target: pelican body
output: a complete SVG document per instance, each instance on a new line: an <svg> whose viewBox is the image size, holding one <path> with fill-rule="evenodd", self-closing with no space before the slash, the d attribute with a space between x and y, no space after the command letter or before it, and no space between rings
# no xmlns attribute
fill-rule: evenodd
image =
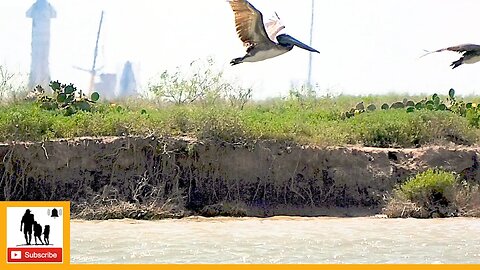
<svg viewBox="0 0 480 270"><path fill-rule="evenodd" d="M458 60L453 62L450 66L454 69L458 67L463 64L471 64L476 63L480 61L480 45L472 44L461 44L463 45L454 46L437 50L435 51L429 52L426 54L422 56L422 57L432 53L435 53L445 51L452 51L457 52L462 54L462 57Z"/></svg>
<svg viewBox="0 0 480 270"><path fill-rule="evenodd" d="M278 14L272 19L264 25L263 17L262 13L246 0L228 0L235 15L235 22L237 33L246 48L247 53L245 56L233 59L229 64L236 65L245 62L257 62L279 56L290 51L296 46L309 51L319 53L318 51L292 37L286 34L277 34L286 27L281 24Z"/></svg>

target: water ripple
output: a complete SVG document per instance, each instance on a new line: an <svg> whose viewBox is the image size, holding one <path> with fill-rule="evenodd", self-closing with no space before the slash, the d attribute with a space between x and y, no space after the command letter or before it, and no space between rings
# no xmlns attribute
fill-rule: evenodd
<svg viewBox="0 0 480 270"><path fill-rule="evenodd" d="M476 219L461 218L428 220L410 219L344 218L303 218L277 217L268 219L246 218L235 219L229 218L191 218L179 220L139 221L126 220L97 222L73 221L71 225L71 263L256 263L441 263L480 263L480 222Z"/></svg>

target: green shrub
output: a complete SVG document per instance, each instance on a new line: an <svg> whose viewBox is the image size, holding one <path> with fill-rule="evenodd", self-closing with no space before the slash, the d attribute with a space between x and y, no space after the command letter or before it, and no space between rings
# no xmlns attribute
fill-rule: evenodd
<svg viewBox="0 0 480 270"><path fill-rule="evenodd" d="M441 203L448 204L454 201L454 196L453 192L458 178L452 173L439 170L428 169L428 170L415 176L400 186L398 192L402 193L407 199L413 202L418 202Z"/></svg>
<svg viewBox="0 0 480 270"><path fill-rule="evenodd" d="M457 201L458 198L457 193L463 190L461 185L459 185L457 176L452 173L439 170L430 169L413 177L395 189L393 195L383 210L385 214L390 217L412 217L419 218L442 217L456 216L460 213Z"/></svg>
<svg viewBox="0 0 480 270"><path fill-rule="evenodd" d="M347 143L376 147L411 147L422 146L428 144L451 142L458 144L469 145L475 143L477 136L472 128L469 127L466 119L460 116L442 111L421 111L414 113L409 113L403 110L378 110L374 112L362 114L345 120L338 123L335 131L345 133L347 137Z"/></svg>
<svg viewBox="0 0 480 270"><path fill-rule="evenodd" d="M476 104L473 104L476 106L466 110L466 117L468 121L468 122L472 127L479 128L480 126L480 110L478 110Z"/></svg>

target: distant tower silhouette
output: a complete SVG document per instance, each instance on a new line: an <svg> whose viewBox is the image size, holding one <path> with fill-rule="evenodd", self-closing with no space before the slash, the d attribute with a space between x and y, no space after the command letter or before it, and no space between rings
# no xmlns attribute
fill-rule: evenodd
<svg viewBox="0 0 480 270"><path fill-rule="evenodd" d="M137 94L137 88L136 81L133 70L131 61L127 61L124 66L122 74L120 79L119 86L119 97L122 97L133 96Z"/></svg>
<svg viewBox="0 0 480 270"><path fill-rule="evenodd" d="M47 0L37 0L26 13L27 18L32 18L32 40L31 65L29 79L29 88L31 89L38 85L42 85L46 90L50 80L49 60L50 42L50 24L51 18L56 18L56 11Z"/></svg>

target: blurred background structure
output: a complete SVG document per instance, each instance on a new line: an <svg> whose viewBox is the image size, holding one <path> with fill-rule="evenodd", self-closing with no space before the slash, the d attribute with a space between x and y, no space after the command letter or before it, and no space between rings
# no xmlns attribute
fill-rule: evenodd
<svg viewBox="0 0 480 270"><path fill-rule="evenodd" d="M50 41L51 37L50 33L51 25L51 19L56 17L56 11L47 0L37 0L28 10L26 14L27 17L32 19L32 30L31 53L31 63L28 87L31 89L38 85L44 86L45 90L50 81L49 54L50 56Z"/></svg>

